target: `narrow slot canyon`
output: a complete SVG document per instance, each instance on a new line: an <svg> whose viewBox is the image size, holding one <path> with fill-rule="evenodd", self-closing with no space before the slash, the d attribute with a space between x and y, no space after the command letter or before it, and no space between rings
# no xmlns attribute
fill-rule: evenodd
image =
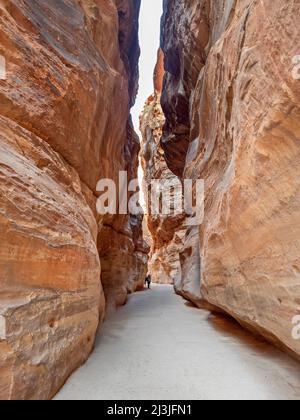
<svg viewBox="0 0 300 420"><path fill-rule="evenodd" d="M298 1L266 0L64 0L0 0L0 395L0 400L300 400L300 176L300 44L299 29L300 7Z"/></svg>

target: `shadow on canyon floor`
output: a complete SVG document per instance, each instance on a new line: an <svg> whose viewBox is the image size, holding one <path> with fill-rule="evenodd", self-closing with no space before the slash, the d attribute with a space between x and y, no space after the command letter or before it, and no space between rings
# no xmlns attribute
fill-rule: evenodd
<svg viewBox="0 0 300 420"><path fill-rule="evenodd" d="M257 333L249 331L242 326L232 317L224 312L218 312L212 311L204 307L200 308L195 305L190 301L186 301L185 306L191 309L198 311L202 311L207 312L208 316L207 320L213 327L216 331L221 333L223 337L227 337L230 339L238 340L240 343L245 345L259 354L265 354L269 353L274 356L274 350L276 354L278 351L280 355L282 352L285 356L285 353L280 350L270 343L262 336ZM290 356L287 356L292 358L294 361L294 358Z"/></svg>

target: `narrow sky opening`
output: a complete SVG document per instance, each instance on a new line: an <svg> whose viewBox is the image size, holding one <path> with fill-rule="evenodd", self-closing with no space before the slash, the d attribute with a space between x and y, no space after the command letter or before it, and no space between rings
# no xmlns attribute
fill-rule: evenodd
<svg viewBox="0 0 300 420"><path fill-rule="evenodd" d="M160 21L163 9L163 0L141 0L141 7L139 25L140 26L139 35L141 51L140 64L140 69L139 90L135 106L132 110L132 115L135 129L139 134L139 116L143 109L145 101L153 92L153 74L156 61L160 38Z"/></svg>

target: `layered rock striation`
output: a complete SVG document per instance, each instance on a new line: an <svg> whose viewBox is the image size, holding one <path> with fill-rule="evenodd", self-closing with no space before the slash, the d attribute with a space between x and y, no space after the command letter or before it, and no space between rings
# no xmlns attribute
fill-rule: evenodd
<svg viewBox="0 0 300 420"><path fill-rule="evenodd" d="M160 201L166 198L166 195L170 193L170 185L176 186L171 192L170 198L173 205L177 197L182 195L180 179L169 169L166 163L164 153L161 146L162 131L165 123L165 118L161 106L161 101L162 83L164 75L164 58L162 50L159 50L157 63L154 73L154 94L149 97L145 104L144 109L140 117L140 128L142 135L142 143L141 158L144 175L144 194L147 199L148 206L147 225L150 234L151 242L151 250L149 258L148 270L151 274L153 282L163 284L176 284L181 278L181 269L179 255L179 250L183 245L184 230L178 229L185 218L180 214L162 214L162 212L154 212L152 205L152 196L151 192L154 187L153 182L159 180L162 184Z"/></svg>
<svg viewBox="0 0 300 420"><path fill-rule="evenodd" d="M96 183L101 178L118 179L119 170L127 170L130 179L136 175L139 146L132 129L129 113L135 97L138 71L137 64L139 53L137 36L139 1L127 0L51 1L16 0L0 2L0 55L4 57L6 65L5 79L0 80L0 288L0 399L47 399L53 396L72 372L85 361L92 349L96 332L103 319L105 311L105 298L101 281L101 258L103 269L102 275L105 292L113 302L125 301L127 292L135 289L141 282L140 278L146 270L146 253L141 234L141 220L127 216L112 221L98 215L96 211ZM126 248L126 265L119 273L115 268L113 256L123 252ZM118 290L121 283L122 299Z"/></svg>
<svg viewBox="0 0 300 420"><path fill-rule="evenodd" d="M161 142L169 168L180 177L205 180L205 221L196 232L188 232L185 241L181 284L186 285L187 275L197 267L192 284L199 283L197 288L184 287L184 295L198 304L203 299L232 316L248 328L259 333L296 355L300 356L299 343L293 336L293 319L300 314L299 241L300 197L299 190L300 118L300 86L296 59L300 52L299 33L299 6L298 2L234 0L206 0L196 1L175 0L164 2L161 44L165 57L165 76L162 97L162 106L166 119Z"/></svg>

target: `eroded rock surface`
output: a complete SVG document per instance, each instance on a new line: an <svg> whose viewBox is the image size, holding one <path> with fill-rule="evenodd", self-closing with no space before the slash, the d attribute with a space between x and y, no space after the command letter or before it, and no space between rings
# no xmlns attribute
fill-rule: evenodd
<svg viewBox="0 0 300 420"><path fill-rule="evenodd" d="M181 181L168 167L166 163L164 152L161 146L162 132L165 122L165 118L161 106L161 99L162 83L164 75L164 57L161 49L159 50L157 63L154 73L154 94L149 97L140 118L140 127L142 135L142 150L141 154L144 173L145 196L148 196L148 210L147 223L151 241L151 250L149 262L149 270L155 283L166 284L177 284L181 278L181 269L179 251L183 245L184 228L179 229L184 222L185 218L182 214L173 214L171 215L153 212L151 190L151 183L155 180L159 180L163 182L161 192L161 196L166 200L166 195L170 193L170 184L176 187L171 191L170 200L173 206L178 197L182 202L182 188Z"/></svg>
<svg viewBox="0 0 300 420"><path fill-rule="evenodd" d="M173 284L180 275L180 263L178 249L182 244L181 234L177 231L182 219L180 216L173 216L151 213L151 209L147 218L147 223L151 239L151 250L149 264L149 271L154 282L159 283ZM145 194L149 194L149 204L151 204L151 189L148 193L148 187L154 179L166 181L175 182L181 185L180 181L170 170L167 166L160 144L163 123L165 123L160 104L160 94L157 92L147 100L144 110L141 116L141 130L143 138L142 149L142 161L145 177ZM166 183L166 189L162 189L163 196L168 193L168 186Z"/></svg>
<svg viewBox="0 0 300 420"><path fill-rule="evenodd" d="M0 399L46 399L52 397L74 369L85 361L92 349L96 331L104 316L105 300L100 278L101 268L98 250L110 243L113 253L121 252L123 246L119 236L114 242L111 233L106 237L104 226L112 227L95 212L97 181L102 177L117 179L119 170L128 170L129 179L135 175L139 148L130 125L129 110L134 101L137 81L137 62L139 51L137 36L139 1L70 0L54 1L15 0L0 2L0 53L6 60L6 80L0 80L0 338ZM126 293L133 290L139 283L137 272L145 271L146 256L142 245L140 220L129 221L121 219L119 229L128 231L127 267L118 279ZM103 282L108 295L112 295L118 273L113 271L114 262L110 254L108 260L103 257ZM116 289L114 302L120 292Z"/></svg>
<svg viewBox="0 0 300 420"><path fill-rule="evenodd" d="M162 142L169 168L182 177L205 180L205 220L198 233L187 238L193 245L185 254L185 273L195 268L195 255L199 253L201 260L201 294L184 293L196 303L202 298L231 315L243 324L299 356L299 342L292 337L292 319L300 313L299 241L300 199L299 163L300 149L300 84L294 59L300 52L299 23L300 11L299 2L234 0L205 0L197 1L174 0L164 2L163 32L161 46L164 52L166 73L162 102L166 118ZM182 285L187 280L183 274Z"/></svg>

